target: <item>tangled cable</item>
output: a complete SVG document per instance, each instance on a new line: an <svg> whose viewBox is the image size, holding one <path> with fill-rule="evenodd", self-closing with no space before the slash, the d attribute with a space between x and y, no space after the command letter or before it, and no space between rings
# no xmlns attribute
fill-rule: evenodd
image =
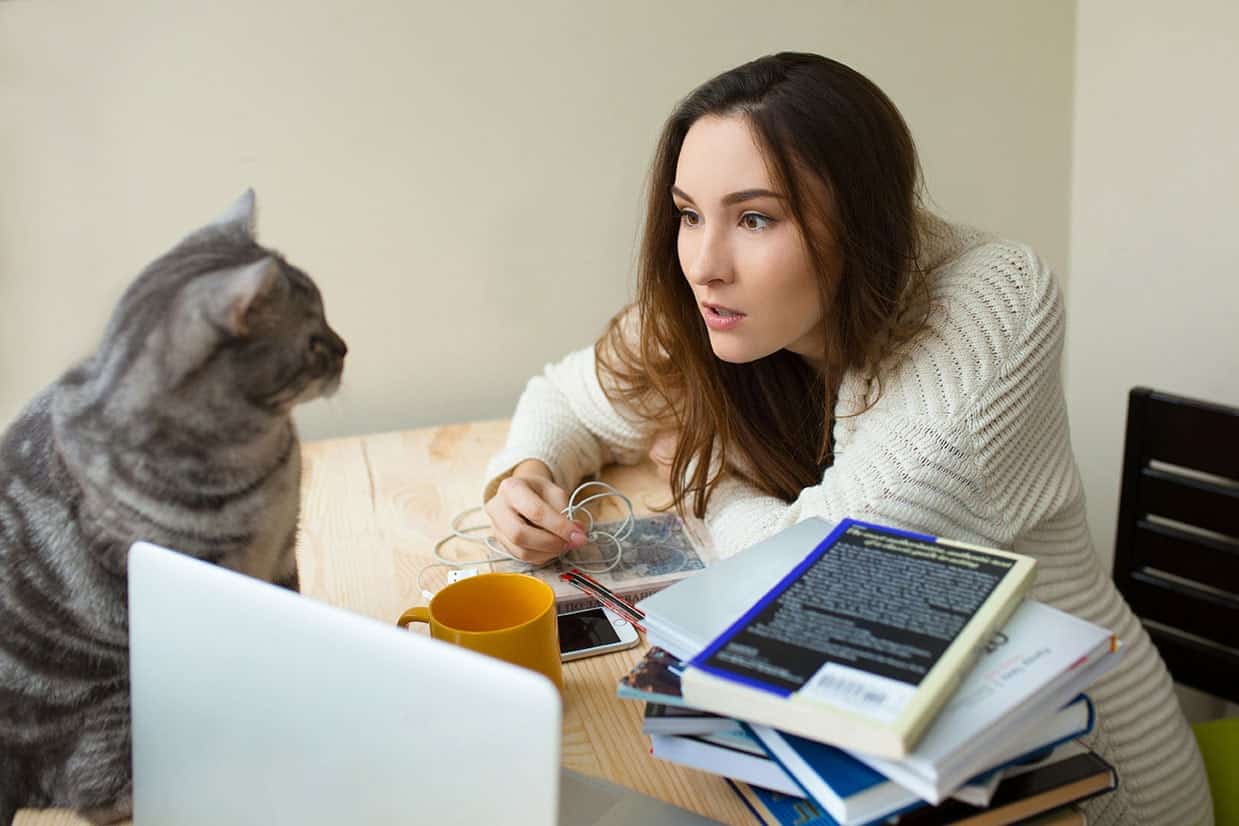
<svg viewBox="0 0 1239 826"><path fill-rule="evenodd" d="M632 532L635 520L631 500L611 485L598 481L587 481L578 486L569 497L568 505L560 512L569 519L585 523L586 545L568 552L552 562L563 560L587 573L596 574L608 572L621 562L623 555L622 541ZM424 573L434 568L459 568L478 565L511 562L519 563L524 571L539 567L517 557L505 549L493 535L481 536L476 534L492 529L490 524L462 525L463 521L472 515L482 511L483 507L473 507L458 513L450 522L451 533L437 542L432 551L437 562L424 567L418 574L418 588L427 600L434 596L424 588L422 581ZM587 507L590 503L614 496L622 501L626 510L626 516L612 532L597 528L595 517ZM492 554L482 559L462 560L447 559L441 553L443 546L457 540L484 545ZM573 556L591 545L598 547L600 543L609 543L615 548L613 557L586 561ZM602 488L600 492L591 493L578 501L577 497L591 487Z"/></svg>

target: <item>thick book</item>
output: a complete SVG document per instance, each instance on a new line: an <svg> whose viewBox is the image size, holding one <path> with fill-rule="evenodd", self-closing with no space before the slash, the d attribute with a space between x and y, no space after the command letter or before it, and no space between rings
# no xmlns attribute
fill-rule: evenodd
<svg viewBox="0 0 1239 826"><path fill-rule="evenodd" d="M643 733L650 734L679 735L707 735L742 730L742 724L733 719L687 707L647 701L644 711L642 729Z"/></svg>
<svg viewBox="0 0 1239 826"><path fill-rule="evenodd" d="M683 696L690 706L775 727L810 739L887 758L905 757L973 664L980 649L1013 612L1032 583L1037 562L1030 557L847 519L716 639L690 661L680 680Z"/></svg>
<svg viewBox="0 0 1239 826"><path fill-rule="evenodd" d="M837 826L837 822L810 799L785 794L729 779L728 784L754 816L757 823L763 826Z"/></svg>
<svg viewBox="0 0 1239 826"><path fill-rule="evenodd" d="M761 726L751 726L751 732L803 792L843 826L853 826L879 821L897 814L925 806L926 802L917 794L876 771L843 750ZM1090 731L1093 721L1091 703L1082 695L1011 746L1012 755L1004 763L1017 762ZM970 790L966 795L955 790L955 797L972 797L972 785L984 791L996 770L1004 766L995 764L978 767L978 774L961 788Z"/></svg>
<svg viewBox="0 0 1239 826"><path fill-rule="evenodd" d="M656 758L798 797L805 795L775 760L769 758L762 746L738 728L734 732L709 735L650 735L651 752Z"/></svg>

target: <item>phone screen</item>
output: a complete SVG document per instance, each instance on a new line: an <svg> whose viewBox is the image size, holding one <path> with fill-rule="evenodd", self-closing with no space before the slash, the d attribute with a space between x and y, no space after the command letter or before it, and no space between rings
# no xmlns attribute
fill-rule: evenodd
<svg viewBox="0 0 1239 826"><path fill-rule="evenodd" d="M558 615L558 632L561 652L566 653L599 646L619 643L620 639L607 616L603 612L602 607L587 610Z"/></svg>

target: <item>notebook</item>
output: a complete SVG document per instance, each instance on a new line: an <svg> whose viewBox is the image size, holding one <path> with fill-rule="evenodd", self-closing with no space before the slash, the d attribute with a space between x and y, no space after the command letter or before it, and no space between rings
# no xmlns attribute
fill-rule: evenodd
<svg viewBox="0 0 1239 826"><path fill-rule="evenodd" d="M553 685L541 675L363 617L147 543L136 543L130 550L129 575L135 826L259 825L423 822L427 823L618 824L656 822L698 824L711 821L611 783L560 770L561 700Z"/></svg>

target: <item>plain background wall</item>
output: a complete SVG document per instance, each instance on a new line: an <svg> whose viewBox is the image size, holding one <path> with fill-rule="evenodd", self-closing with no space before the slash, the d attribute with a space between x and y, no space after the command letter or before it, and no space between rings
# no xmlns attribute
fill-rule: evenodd
<svg viewBox="0 0 1239 826"><path fill-rule="evenodd" d="M1065 362L1073 442L1085 484L1094 543L1105 560L1112 560L1128 389L1138 385L1239 406L1239 93L1239 4L1226 0L1189 0L1168 5L1154 0L1081 0L1078 8L1068 331Z"/></svg>
<svg viewBox="0 0 1239 826"><path fill-rule="evenodd" d="M849 63L882 86L902 110L919 142L930 193L941 212L1034 244L1061 271L1067 259L1074 3L952 2L623 2L443 3L251 0L191 4L138 0L12 0L0 5L0 422L7 422L36 391L95 346L114 300L142 266L253 184L260 199L260 237L312 274L324 292L329 319L351 346L342 393L299 410L303 434L311 438L508 415L525 380L546 362L592 341L631 294L646 172L657 134L675 102L707 77L762 54L785 49L819 51Z"/></svg>
<svg viewBox="0 0 1239 826"><path fill-rule="evenodd" d="M1085 485L1094 544L1108 566L1112 559L1128 390L1136 384L1239 406L1239 128L1239 100L1234 89L1239 73L1239 6L1229 0L1187 0L1169 5L1151 0L1080 0L1077 17L1070 282L1065 370L1074 448ZM1239 708L1180 685L1179 697L1190 720L1239 715Z"/></svg>

